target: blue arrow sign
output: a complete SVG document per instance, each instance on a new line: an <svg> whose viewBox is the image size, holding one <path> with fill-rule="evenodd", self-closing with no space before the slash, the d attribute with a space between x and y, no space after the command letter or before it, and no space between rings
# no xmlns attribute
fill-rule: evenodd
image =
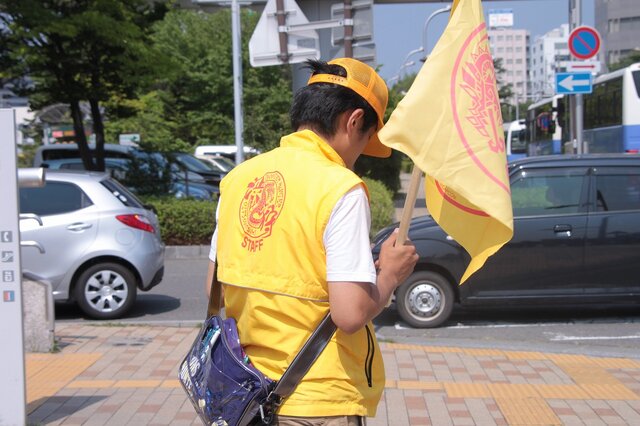
<svg viewBox="0 0 640 426"><path fill-rule="evenodd" d="M592 92L592 78L591 73L556 73L556 94L587 94Z"/></svg>

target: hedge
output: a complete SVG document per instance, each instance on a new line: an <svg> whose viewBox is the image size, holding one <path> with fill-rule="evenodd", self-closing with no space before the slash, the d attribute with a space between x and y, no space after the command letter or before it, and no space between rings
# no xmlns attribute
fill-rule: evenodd
<svg viewBox="0 0 640 426"><path fill-rule="evenodd" d="M166 245L202 245L210 244L215 222L215 210L218 203L191 199L179 199L171 197L160 197L140 196L144 203L153 206L159 219L162 239Z"/></svg>
<svg viewBox="0 0 640 426"><path fill-rule="evenodd" d="M140 196L144 203L153 206L159 219L162 238L166 245L206 245L210 243L215 221L216 202L211 202L188 199L179 199L167 197ZM391 223L393 219L394 210L391 192L381 182L365 178L371 199L371 214L372 220L371 233L372 237L377 231Z"/></svg>

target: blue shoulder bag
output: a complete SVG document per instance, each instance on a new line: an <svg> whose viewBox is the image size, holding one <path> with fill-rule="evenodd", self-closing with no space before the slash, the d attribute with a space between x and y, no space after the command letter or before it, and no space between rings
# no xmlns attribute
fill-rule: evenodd
<svg viewBox="0 0 640 426"><path fill-rule="evenodd" d="M275 414L285 398L289 396L329 342L336 328L328 312L324 318L294 359L279 381L271 380L253 366L241 346L235 320L231 318L224 319L217 315L220 305L221 287L215 273L211 287L207 318L190 349L179 368L179 379L197 413L205 425L235 426L258 425L268 425L272 423Z"/></svg>

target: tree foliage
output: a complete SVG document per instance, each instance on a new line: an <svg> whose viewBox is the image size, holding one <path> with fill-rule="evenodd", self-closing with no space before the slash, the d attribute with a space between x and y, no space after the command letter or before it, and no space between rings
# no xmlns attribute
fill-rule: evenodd
<svg viewBox="0 0 640 426"><path fill-rule="evenodd" d="M162 17L165 8L161 4L140 0L3 0L0 6L3 44L0 48L0 61L7 67L3 69L3 78L28 77L32 83L26 91L32 108L36 109L54 103L65 103L69 105L73 121L75 136L85 167L90 170L104 170L103 152L104 136L101 103L115 96L128 98L144 79L155 72L156 56L147 48L148 32L152 23ZM82 100L90 103L93 128L96 138L96 162L88 149L83 115L79 107Z"/></svg>
<svg viewBox="0 0 640 426"><path fill-rule="evenodd" d="M624 68L635 63L640 62L640 51L632 51L626 56L622 58L617 62L609 65L609 71L613 71Z"/></svg>
<svg viewBox="0 0 640 426"><path fill-rule="evenodd" d="M161 77L156 80L152 87L141 90L136 100L125 104L115 98L110 110L112 114L108 129L111 136L124 131L140 133L142 144L145 148L162 151L192 151L194 146L206 144L234 144L234 110L231 29L231 15L229 9L209 14L186 10L173 10L154 26L152 38L154 51L167 59L169 65ZM288 112L291 100L291 81L289 67L268 67L254 68L249 65L248 41L257 22L257 15L248 11L242 11L242 37L244 136L245 144L265 150L276 146L282 134L289 131Z"/></svg>

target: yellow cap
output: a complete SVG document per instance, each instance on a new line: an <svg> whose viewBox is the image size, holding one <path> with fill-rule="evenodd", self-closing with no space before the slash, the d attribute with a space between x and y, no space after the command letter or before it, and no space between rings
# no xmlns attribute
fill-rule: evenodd
<svg viewBox="0 0 640 426"><path fill-rule="evenodd" d="M352 90L366 100L376 113L378 118L378 123L376 131L372 136L364 150L363 154L375 157L385 158L391 156L391 149L381 143L377 135L379 130L384 126L383 119L388 100L388 90L386 84L382 78L376 73L374 69L362 62L351 58L338 58L327 62L329 64L342 66L346 71L347 77L324 73L312 75L308 81L308 85L315 83L328 83L337 84Z"/></svg>

